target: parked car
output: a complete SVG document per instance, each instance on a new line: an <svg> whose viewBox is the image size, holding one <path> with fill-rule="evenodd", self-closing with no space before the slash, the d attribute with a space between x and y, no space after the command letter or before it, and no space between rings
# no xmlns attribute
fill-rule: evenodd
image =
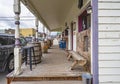
<svg viewBox="0 0 120 84"><path fill-rule="evenodd" d="M14 35L6 34L0 34L0 72L2 72L6 70L9 72L11 72L14 68L14 54L15 40ZM21 46L25 46L26 44L26 40L25 42L24 38L20 38L20 40Z"/></svg>
<svg viewBox="0 0 120 84"><path fill-rule="evenodd" d="M32 37L25 37L26 41L28 42L32 42Z"/></svg>

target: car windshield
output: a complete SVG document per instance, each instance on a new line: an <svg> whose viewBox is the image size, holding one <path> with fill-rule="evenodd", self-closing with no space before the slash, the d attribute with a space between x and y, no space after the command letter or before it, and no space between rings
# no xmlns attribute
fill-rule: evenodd
<svg viewBox="0 0 120 84"><path fill-rule="evenodd" d="M14 38L11 36L0 36L0 45L9 45L14 44Z"/></svg>

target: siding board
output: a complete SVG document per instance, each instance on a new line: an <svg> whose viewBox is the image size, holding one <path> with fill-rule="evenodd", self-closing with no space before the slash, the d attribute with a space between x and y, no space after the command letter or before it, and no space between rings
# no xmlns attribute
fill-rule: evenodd
<svg viewBox="0 0 120 84"><path fill-rule="evenodd" d="M112 68L117 68L117 67L120 68L120 61L99 61L99 66L101 68L101 67L104 67L104 68L111 68L112 67ZM110 72L109 74L111 74ZM100 73L100 74L102 74ZM114 72L113 73L114 73ZM114 75L115 75L115 74Z"/></svg>
<svg viewBox="0 0 120 84"><path fill-rule="evenodd" d="M102 38L104 39L105 38L116 38L120 39L120 32L114 32L110 31L112 32L99 32L99 38L103 39Z"/></svg>
<svg viewBox="0 0 120 84"><path fill-rule="evenodd" d="M105 31L116 32L120 32L120 24L116 25L117 24L109 24L107 25L99 25L99 31Z"/></svg>
<svg viewBox="0 0 120 84"><path fill-rule="evenodd" d="M120 10L99 10L98 15L101 16L120 16Z"/></svg>
<svg viewBox="0 0 120 84"><path fill-rule="evenodd" d="M99 81L104 82L108 83L106 82L114 84L112 83L116 82L114 83L119 83L120 84L120 76L116 75L118 76L111 75L113 76L109 75L100 75L100 77Z"/></svg>
<svg viewBox="0 0 120 84"><path fill-rule="evenodd" d="M120 82L115 82L113 83L109 82L111 83L105 82L100 82L100 84L120 84Z"/></svg>
<svg viewBox="0 0 120 84"><path fill-rule="evenodd" d="M101 9L116 9L114 10L119 9L120 9L120 3L99 3L98 5L100 10Z"/></svg>
<svg viewBox="0 0 120 84"><path fill-rule="evenodd" d="M120 39L116 39L112 38L114 39L99 39L99 45L102 46L110 46L108 45L115 46L120 45Z"/></svg>
<svg viewBox="0 0 120 84"><path fill-rule="evenodd" d="M119 23L120 25L120 17L100 17L99 19L99 23L113 23L111 24L116 23L114 24Z"/></svg>
<svg viewBox="0 0 120 84"><path fill-rule="evenodd" d="M99 52L103 52L103 53L107 52L111 52L115 53L116 52L120 52L120 46L114 46L110 47L112 46L108 47L104 46L106 47L99 47Z"/></svg>
<svg viewBox="0 0 120 84"><path fill-rule="evenodd" d="M99 54L99 60L105 60L103 61L108 60L120 60L120 54Z"/></svg>
<svg viewBox="0 0 120 84"><path fill-rule="evenodd" d="M101 72L101 75L114 75L117 74L115 75L120 75L120 68L100 68L99 71L100 74ZM113 72L114 69L114 73Z"/></svg>
<svg viewBox="0 0 120 84"><path fill-rule="evenodd" d="M113 0L115 1L111 0L99 0L100 3L100 1L107 2L105 1L111 2L109 1L114 2L119 2L120 0Z"/></svg>

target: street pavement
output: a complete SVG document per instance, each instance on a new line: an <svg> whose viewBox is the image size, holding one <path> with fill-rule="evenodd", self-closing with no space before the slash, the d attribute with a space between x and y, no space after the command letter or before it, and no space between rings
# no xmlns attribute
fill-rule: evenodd
<svg viewBox="0 0 120 84"><path fill-rule="evenodd" d="M6 75L9 73L7 72L0 72L0 84L7 84L6 81Z"/></svg>

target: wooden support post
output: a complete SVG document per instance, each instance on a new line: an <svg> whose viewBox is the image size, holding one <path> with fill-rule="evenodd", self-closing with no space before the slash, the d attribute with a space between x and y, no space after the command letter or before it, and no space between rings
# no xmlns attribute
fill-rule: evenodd
<svg viewBox="0 0 120 84"><path fill-rule="evenodd" d="M37 17L35 21L36 29L36 40L34 41L38 42L38 28L39 24L38 19Z"/></svg>
<svg viewBox="0 0 120 84"><path fill-rule="evenodd" d="M21 48L20 43L20 39L19 41L20 37L20 33L19 29L20 21L19 23L20 17L19 16L21 11L20 8L20 0L14 0L14 12L16 16L15 17L15 23L16 27L15 32L15 42L14 55L14 74L17 75L21 73L21 59L22 59L20 55L20 50Z"/></svg>

